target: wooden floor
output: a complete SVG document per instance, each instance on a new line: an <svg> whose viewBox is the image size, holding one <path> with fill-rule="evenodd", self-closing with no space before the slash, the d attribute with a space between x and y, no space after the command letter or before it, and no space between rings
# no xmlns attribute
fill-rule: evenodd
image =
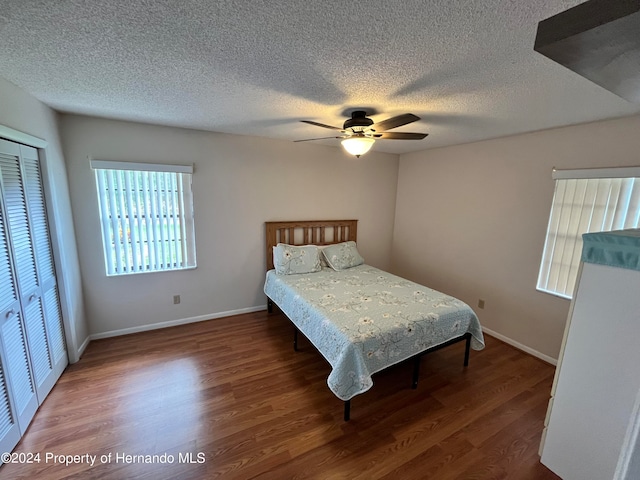
<svg viewBox="0 0 640 480"><path fill-rule="evenodd" d="M306 479L558 479L540 463L537 452L553 375L553 367L488 336L485 350L471 353L470 367L463 368L463 342L423 357L418 390L410 390L412 363L400 365L374 376L374 388L352 400L352 421L343 422L343 404L330 391L325 382L331 368L305 338L300 341L301 352L292 351L292 326L283 315L260 312L92 342L78 364L69 366L42 406L16 451L40 455L39 463L0 466L0 479L172 479ZM78 455L69 465L65 465L65 456Z"/></svg>

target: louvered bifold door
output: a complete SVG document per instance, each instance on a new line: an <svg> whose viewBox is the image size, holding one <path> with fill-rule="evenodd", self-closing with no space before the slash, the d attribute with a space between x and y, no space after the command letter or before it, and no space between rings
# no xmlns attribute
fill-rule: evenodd
<svg viewBox="0 0 640 480"><path fill-rule="evenodd" d="M38 343L38 351L31 350L32 363L37 385L39 401L42 402L61 374L68 362L60 305L45 206L45 201L37 149L20 145L23 180L26 197L30 230L32 238L36 269L37 287L35 291L26 290L28 306L24 309L28 331L28 339L31 347L31 332Z"/></svg>
<svg viewBox="0 0 640 480"><path fill-rule="evenodd" d="M2 371L0 377L0 452L10 451L26 429L38 406L38 401L31 371L26 331L14 267L15 259L12 253L14 249L30 248L28 244L11 242L9 224L19 225L21 216L20 209L24 202L24 192L20 182L19 167L19 146L0 139L0 367Z"/></svg>
<svg viewBox="0 0 640 480"><path fill-rule="evenodd" d="M5 199L8 221L9 237L17 279L18 291L23 314L30 363L39 403L43 401L66 366L67 360L49 235L37 152L35 148L19 145L19 162L6 161L1 165L5 190Z"/></svg>

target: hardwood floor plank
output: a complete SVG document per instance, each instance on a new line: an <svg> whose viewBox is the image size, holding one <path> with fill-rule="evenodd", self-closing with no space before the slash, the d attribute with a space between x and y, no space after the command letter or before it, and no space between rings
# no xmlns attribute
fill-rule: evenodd
<svg viewBox="0 0 640 480"><path fill-rule="evenodd" d="M407 480L414 479L418 480L428 478L437 478L438 474L447 468L474 448L467 440L461 432L457 432L435 445L425 450L421 453L392 471L380 478L387 480L395 480L400 479Z"/></svg>
<svg viewBox="0 0 640 480"><path fill-rule="evenodd" d="M331 367L306 339L300 338L300 352L293 352L291 323L280 313L259 312L91 342L79 363L69 366L40 409L15 452L66 455L97 455L94 465L84 462L67 465L50 461L32 464L6 464L0 468L0 479L185 479L408 479L558 479L538 461L537 450L555 368L488 336L486 350L472 353L469 368L461 366L465 347L460 343L422 357L419 388L411 390L412 363L397 365L375 375L373 388L352 400L352 421L342 421L343 403L332 394L325 383ZM161 455L174 457L172 462L160 462ZM150 463L125 459L156 458Z"/></svg>
<svg viewBox="0 0 640 480"><path fill-rule="evenodd" d="M473 445L477 447L481 446L486 440L510 425L514 421L518 419L533 408L540 405L545 405L548 401L548 396L544 393L547 389L550 391L551 385L549 380L545 380L543 384L534 389L528 389L497 407L490 412L481 416L466 426L463 430L466 436Z"/></svg>

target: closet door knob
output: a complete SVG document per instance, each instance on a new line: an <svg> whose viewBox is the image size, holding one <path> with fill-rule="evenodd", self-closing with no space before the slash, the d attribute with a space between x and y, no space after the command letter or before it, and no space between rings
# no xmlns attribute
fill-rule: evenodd
<svg viewBox="0 0 640 480"><path fill-rule="evenodd" d="M31 294L28 299L29 302L33 301L36 297L36 295L35 294Z"/></svg>
<svg viewBox="0 0 640 480"><path fill-rule="evenodd" d="M15 309L12 309L5 314L5 319L7 319L9 318L16 313Z"/></svg>

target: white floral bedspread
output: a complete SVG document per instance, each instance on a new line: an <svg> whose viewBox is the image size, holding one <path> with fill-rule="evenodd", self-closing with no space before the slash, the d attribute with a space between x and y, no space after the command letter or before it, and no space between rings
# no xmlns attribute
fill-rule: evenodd
<svg viewBox="0 0 640 480"><path fill-rule="evenodd" d="M455 298L367 265L361 265L339 272L326 268L316 273L289 275L277 275L273 269L267 273L264 291L280 308L295 325L315 346L333 367L327 381L329 387L341 400L348 400L373 386L371 375L427 349L469 332L472 336L471 347L477 351L485 347L479 319L468 305Z"/></svg>

